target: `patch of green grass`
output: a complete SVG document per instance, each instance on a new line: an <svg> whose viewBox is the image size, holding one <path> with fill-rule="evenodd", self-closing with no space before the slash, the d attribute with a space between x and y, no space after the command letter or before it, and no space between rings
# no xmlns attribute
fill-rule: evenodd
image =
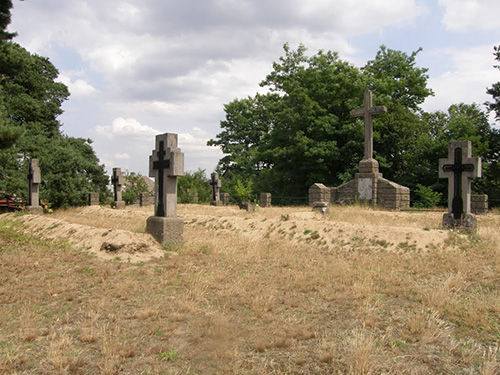
<svg viewBox="0 0 500 375"><path fill-rule="evenodd" d="M164 352L160 352L159 355L161 359L169 361L172 361L180 357L179 356L178 353L177 355L174 349L169 349L168 351Z"/></svg>

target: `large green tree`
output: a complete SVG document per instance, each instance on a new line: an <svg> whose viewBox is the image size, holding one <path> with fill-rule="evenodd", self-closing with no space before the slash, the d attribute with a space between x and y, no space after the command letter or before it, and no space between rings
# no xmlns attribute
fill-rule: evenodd
<svg viewBox="0 0 500 375"><path fill-rule="evenodd" d="M270 91L266 94L234 101L225 106L226 118L221 124L222 132L207 144L218 146L227 154L218 166L239 178L252 180L256 191L269 191L276 195L300 197L305 196L308 188L312 183L320 181L331 186L335 186L352 178L363 155L363 121L350 117L350 111L362 106L364 89L370 88L374 91L375 105L386 104L392 113L375 119L375 134L376 156L387 170L402 170L411 162L404 152L417 141L421 133L419 118L419 106L432 91L426 87L427 79L426 70L416 67L415 60L418 51L410 55L382 47L376 58L361 69L339 58L338 53L319 51L316 55L307 56L305 47L301 45L296 51L285 45L285 55L273 64L273 71L260 83ZM404 178L404 174L395 175L400 179Z"/></svg>
<svg viewBox="0 0 500 375"><path fill-rule="evenodd" d="M48 59L31 53L18 44L9 39L14 35L4 32L0 44L0 108L2 121L0 125L0 191L26 198L27 193L26 182L27 161L31 158L38 158L43 180L41 185L40 194L41 199L52 203L54 207L81 205L87 202L88 191L106 192L108 179L91 146L92 140L66 136L61 131L61 123L57 120L62 111L61 105L70 96L66 85L56 81L59 72ZM10 18L11 2L7 2L7 8L2 1L0 22L4 29Z"/></svg>
<svg viewBox="0 0 500 375"><path fill-rule="evenodd" d="M490 111L494 111L498 122L500 119L500 82L495 82L497 83L493 83L492 87L487 90L487 93L493 97L493 101L486 103ZM495 60L500 63L500 45L494 47L494 52ZM500 70L500 65L495 65L495 69L496 68Z"/></svg>

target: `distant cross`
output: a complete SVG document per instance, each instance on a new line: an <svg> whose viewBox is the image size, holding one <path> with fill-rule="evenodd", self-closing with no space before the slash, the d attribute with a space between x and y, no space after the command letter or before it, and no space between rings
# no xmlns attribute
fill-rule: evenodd
<svg viewBox="0 0 500 375"><path fill-rule="evenodd" d="M41 180L40 170L38 166L38 159L31 159L28 166L28 172L27 176L28 182L28 206L39 206L39 184Z"/></svg>
<svg viewBox="0 0 500 375"><path fill-rule="evenodd" d="M387 112L387 108L384 106L379 106L373 107L372 102L372 93L370 90L366 90L364 94L364 107L360 109L353 110L350 112L351 116L356 117L363 117L364 119L365 136L364 137L364 159L373 159L373 131L372 116L374 115L381 114Z"/></svg>
<svg viewBox="0 0 500 375"><path fill-rule="evenodd" d="M149 176L155 178L155 216L160 217L177 217L177 177L183 175L184 165L184 155L177 146L177 134L169 133L165 133L156 136L155 142L156 148L150 157L150 165Z"/></svg>
<svg viewBox="0 0 500 375"><path fill-rule="evenodd" d="M211 174L211 179L210 184L212 188L212 199L214 202L220 200L219 191L220 186L221 188L221 182L219 178L218 177L218 173L215 172Z"/></svg>
<svg viewBox="0 0 500 375"><path fill-rule="evenodd" d="M471 141L450 142L448 159L439 159L439 178L449 178L448 203L449 213L453 214L454 220L459 220L464 213L469 215L470 209L471 178L481 177L481 158L475 157L471 157Z"/></svg>
<svg viewBox="0 0 500 375"><path fill-rule="evenodd" d="M164 170L170 168L170 161L165 159L164 158L166 154L164 147L164 141L159 141L159 149L156 153L159 160L153 161L153 169L159 171L157 172L158 180L158 195L163 198L164 192ZM155 216L159 216L164 217L165 215L165 209L163 199L160 199L156 208Z"/></svg>
<svg viewBox="0 0 500 375"><path fill-rule="evenodd" d="M113 168L113 174L111 179L112 185L113 183L115 200L117 202L122 201L121 188L123 184L123 176L121 172L121 168Z"/></svg>

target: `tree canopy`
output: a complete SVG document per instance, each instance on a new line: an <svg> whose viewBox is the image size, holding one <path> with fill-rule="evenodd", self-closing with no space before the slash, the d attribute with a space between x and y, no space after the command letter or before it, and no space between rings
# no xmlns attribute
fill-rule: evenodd
<svg viewBox="0 0 500 375"><path fill-rule="evenodd" d="M9 194L15 194L25 199L27 194L27 184L26 180L27 160L38 157L43 181L40 188L40 199L50 202L54 207L81 205L87 203L88 192L95 191L106 192L108 179L92 148L90 139L75 138L64 135L61 130L62 125L57 118L63 112L61 106L70 95L66 85L56 81L59 73L49 59L31 53L18 44L10 40L15 34L5 32L10 19L10 10L12 2L2 2L0 10L0 25L3 31L0 35L0 166L0 191Z"/></svg>
<svg viewBox="0 0 500 375"><path fill-rule="evenodd" d="M260 84L268 89L267 93L234 100L224 106L226 117L220 124L222 131L209 141L208 145L219 146L225 154L218 164L219 172L234 179L249 182L255 193L265 191L281 197L304 197L312 183L319 182L332 186L337 186L353 178L363 154L363 120L350 117L350 111L362 107L364 90L372 89L375 105L384 105L389 109L386 114L374 118L374 153L384 177L414 189L420 184L420 192L425 187L436 189L438 194L445 193L445 182L438 179L438 158L446 157L448 144L451 140L470 139L476 154L483 156L487 172L496 162L493 146L498 143L498 132L489 125L486 114L475 104L458 104L451 106L447 112L425 113L420 106L433 92L428 86L427 69L417 66L416 60L420 49L410 54L381 46L374 59L360 68L340 59L337 53L321 51L309 57L305 46L301 45L295 50L285 43L283 56L273 64L273 69ZM476 184L476 188L486 190L486 185Z"/></svg>

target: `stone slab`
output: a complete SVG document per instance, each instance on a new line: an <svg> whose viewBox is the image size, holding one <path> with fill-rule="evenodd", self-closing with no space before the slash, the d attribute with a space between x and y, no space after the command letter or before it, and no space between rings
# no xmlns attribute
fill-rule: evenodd
<svg viewBox="0 0 500 375"><path fill-rule="evenodd" d="M26 206L24 209L24 210L27 214L38 215L42 215L43 213L43 208L40 206Z"/></svg>
<svg viewBox="0 0 500 375"><path fill-rule="evenodd" d="M449 229L458 229L469 232L473 233L477 231L477 220L475 215L471 214L463 214L461 219L455 219L453 213L448 213L443 215L443 219L442 223L444 228Z"/></svg>
<svg viewBox="0 0 500 375"><path fill-rule="evenodd" d="M147 218L146 232L155 238L159 243L163 245L171 243L172 244L181 244L183 241L183 228L184 224L182 220L178 218L174 217L162 217L152 216Z"/></svg>

